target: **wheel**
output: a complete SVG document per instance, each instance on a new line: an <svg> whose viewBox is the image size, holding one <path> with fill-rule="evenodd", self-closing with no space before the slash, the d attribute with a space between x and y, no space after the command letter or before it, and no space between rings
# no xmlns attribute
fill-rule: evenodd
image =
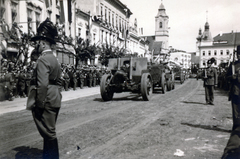
<svg viewBox="0 0 240 159"><path fill-rule="evenodd" d="M148 73L143 73L141 79L141 93L144 101L149 101L151 97L153 90L153 86L150 74Z"/></svg>
<svg viewBox="0 0 240 159"><path fill-rule="evenodd" d="M163 72L161 76L161 82L162 92L164 95L166 91L165 88L165 74Z"/></svg>
<svg viewBox="0 0 240 159"><path fill-rule="evenodd" d="M114 92L110 89L109 85L111 76L109 75L103 75L101 80L100 87L101 96L104 101L108 101L112 100Z"/></svg>

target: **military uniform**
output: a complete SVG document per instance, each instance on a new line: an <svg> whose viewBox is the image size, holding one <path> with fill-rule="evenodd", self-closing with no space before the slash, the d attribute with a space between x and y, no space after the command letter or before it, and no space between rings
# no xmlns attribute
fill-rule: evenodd
<svg viewBox="0 0 240 159"><path fill-rule="evenodd" d="M88 79L88 86L91 87L92 87L93 77L92 71L90 70L87 75Z"/></svg>
<svg viewBox="0 0 240 159"><path fill-rule="evenodd" d="M80 84L80 88L83 89L84 83L86 77L84 73L85 72L80 71L79 74Z"/></svg>
<svg viewBox="0 0 240 159"><path fill-rule="evenodd" d="M93 78L93 87L97 86L96 85L97 79L96 70L94 70L92 74Z"/></svg>
<svg viewBox="0 0 240 159"><path fill-rule="evenodd" d="M223 153L222 159L235 159L240 158L240 44L237 48L238 59L239 60L234 63L235 67L235 73L233 76L232 63L230 65L228 70L226 74L226 76L230 81L231 85L230 83L229 101L230 99L232 106L232 118L233 122L232 131L230 137L226 146L224 150L224 155Z"/></svg>
<svg viewBox="0 0 240 159"><path fill-rule="evenodd" d="M73 90L76 90L77 84L77 74L74 70L73 75L72 79L73 77Z"/></svg>
<svg viewBox="0 0 240 159"><path fill-rule="evenodd" d="M202 78L203 76L205 91L205 99L207 104L209 104L213 105L214 99L214 87L217 87L217 81L218 83L217 78L218 80L217 74L217 70L214 68L210 66L204 70L203 73ZM213 61L213 58L208 61L208 64L213 65L211 64L215 62L215 58Z"/></svg>
<svg viewBox="0 0 240 159"><path fill-rule="evenodd" d="M18 77L18 81L19 93L20 97L26 98L24 97L26 97L25 90L25 83L26 75L24 71L21 71Z"/></svg>
<svg viewBox="0 0 240 159"><path fill-rule="evenodd" d="M65 91L68 91L70 80L69 76L67 72L64 72L64 77L63 75L64 81L64 87Z"/></svg>
<svg viewBox="0 0 240 159"><path fill-rule="evenodd" d="M13 84L14 80L12 74L13 73L7 72L5 76L5 86L7 94L6 92L6 98L10 101L12 101L14 99L13 94Z"/></svg>
<svg viewBox="0 0 240 159"><path fill-rule="evenodd" d="M50 49L51 45L49 45L46 41L52 44L56 44L54 39L57 35L57 29L49 19L47 19L43 22L42 22L37 30L37 35L30 40L37 41L42 40L36 48L38 52L42 54L38 59L36 63L36 68L34 72L34 78L36 82L37 91L36 94L36 105L33 109L32 112L35 123L40 134L44 138L43 147L43 159L50 158L59 159L58 143L56 133L56 123L59 112L61 105L61 101L62 97L61 92L61 69L57 59L53 54L52 50Z"/></svg>

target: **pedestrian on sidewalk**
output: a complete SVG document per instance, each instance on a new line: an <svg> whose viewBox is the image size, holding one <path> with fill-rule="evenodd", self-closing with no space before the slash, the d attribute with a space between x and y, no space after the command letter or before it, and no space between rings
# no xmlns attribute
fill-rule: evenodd
<svg viewBox="0 0 240 159"><path fill-rule="evenodd" d="M233 122L232 131L230 137L226 146L223 154L222 159L239 159L240 157L240 45L238 45L237 48L237 59L234 63L234 68L232 63L231 63L228 70L226 74L226 77L229 79L230 83L229 101L231 101L232 107L232 116ZM234 69L235 71L235 72L233 71Z"/></svg>
<svg viewBox="0 0 240 159"><path fill-rule="evenodd" d="M58 34L56 28L51 21L47 18L44 22L42 22L37 30L37 35L30 40L37 42L36 43L36 51L41 54L36 63L36 67L34 71L34 75L36 83L37 90L36 97L36 106L32 110L33 117L38 130L40 134L44 139L43 146L43 159L58 159L59 157L58 142L56 134L56 123L59 112L61 106L61 102L62 96L60 92L61 90L61 69L57 59L53 53L52 48L56 43L54 39Z"/></svg>
<svg viewBox="0 0 240 159"><path fill-rule="evenodd" d="M207 69L206 67L202 74L202 75L204 82L205 92L205 96L206 104L214 105L214 88L218 87L217 86L217 79L218 79L217 75L217 71L216 69L212 67L212 64L216 61L215 58L212 58L207 61Z"/></svg>

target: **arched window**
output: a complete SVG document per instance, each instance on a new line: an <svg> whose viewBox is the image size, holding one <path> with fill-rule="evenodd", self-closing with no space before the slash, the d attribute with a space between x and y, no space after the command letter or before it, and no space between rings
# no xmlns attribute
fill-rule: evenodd
<svg viewBox="0 0 240 159"><path fill-rule="evenodd" d="M162 22L159 23L159 28L162 28Z"/></svg>

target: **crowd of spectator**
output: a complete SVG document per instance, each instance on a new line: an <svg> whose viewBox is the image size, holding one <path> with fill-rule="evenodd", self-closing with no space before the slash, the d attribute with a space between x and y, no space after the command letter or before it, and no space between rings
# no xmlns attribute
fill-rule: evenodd
<svg viewBox="0 0 240 159"><path fill-rule="evenodd" d="M36 62L32 61L26 66L22 62L16 63L11 62L1 58L0 69L0 101L7 100L12 101L16 98L25 98L28 96L28 92L30 85L31 79L32 81L33 69ZM71 64L65 64L61 63L62 75L62 91L67 91L71 89L73 90L86 88L87 87L95 87L96 85L100 85L100 81L103 74L108 73L107 68L100 68L94 65L80 65L76 67Z"/></svg>

